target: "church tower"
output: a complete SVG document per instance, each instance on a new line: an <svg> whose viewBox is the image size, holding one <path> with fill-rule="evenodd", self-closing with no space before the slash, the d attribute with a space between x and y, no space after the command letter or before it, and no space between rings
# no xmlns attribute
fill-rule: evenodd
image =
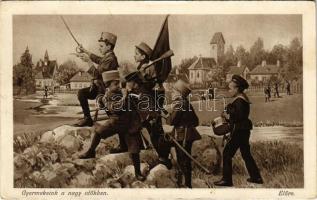
<svg viewBox="0 0 317 200"><path fill-rule="evenodd" d="M44 64L47 65L49 61L49 58L47 50L45 51L44 60Z"/></svg>
<svg viewBox="0 0 317 200"><path fill-rule="evenodd" d="M214 59L218 65L219 59L219 58L223 56L224 55L224 51L225 41L222 33L220 32L216 32L213 36L210 42L210 57Z"/></svg>

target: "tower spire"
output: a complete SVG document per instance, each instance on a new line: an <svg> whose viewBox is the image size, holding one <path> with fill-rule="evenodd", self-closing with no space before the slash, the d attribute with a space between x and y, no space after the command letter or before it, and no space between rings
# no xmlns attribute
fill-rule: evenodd
<svg viewBox="0 0 317 200"><path fill-rule="evenodd" d="M48 51L46 50L45 52L44 61L48 62L49 60Z"/></svg>

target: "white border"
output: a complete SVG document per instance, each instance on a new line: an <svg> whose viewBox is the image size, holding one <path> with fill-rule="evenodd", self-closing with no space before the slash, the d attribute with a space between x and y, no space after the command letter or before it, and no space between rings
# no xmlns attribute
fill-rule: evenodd
<svg viewBox="0 0 317 200"><path fill-rule="evenodd" d="M130 14L302 14L303 26L303 52L304 68L303 72L304 78L304 155L304 189L286 189L296 194L292 197L279 197L278 194L281 189L237 189L233 188L225 189L161 189L98 189L101 191L106 191L110 194L104 199L134 199L153 198L168 199L181 198L190 199L197 198L230 199L281 198L311 198L316 197L316 47L315 2L269 2L265 1L257 2L162 2L94 2L90 1L80 2L44 2L1 2L1 32L0 36L1 52L1 69L0 73L1 101L0 113L1 140L1 197L5 199L10 198L22 198L21 193L22 189L13 189L13 126L12 85L12 15L19 14ZM50 198L47 196L33 197L29 199L37 199ZM57 189L59 191L77 191L74 189ZM44 189L28 189L28 191L41 191ZM76 189L82 192L90 189ZM56 189L46 189L46 191L55 191ZM93 196L87 197L86 198L93 199ZM95 198L100 200L100 196Z"/></svg>

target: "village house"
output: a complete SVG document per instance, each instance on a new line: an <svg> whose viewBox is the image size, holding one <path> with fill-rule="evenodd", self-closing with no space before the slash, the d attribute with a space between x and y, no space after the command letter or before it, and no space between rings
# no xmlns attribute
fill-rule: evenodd
<svg viewBox="0 0 317 200"><path fill-rule="evenodd" d="M44 60L40 59L37 63L35 70L37 72L35 76L36 88L37 89L44 89L45 86L52 87L56 86L56 83L54 79L54 76L58 68L57 61L55 60L50 60L48 54L47 49L44 56Z"/></svg>
<svg viewBox="0 0 317 200"><path fill-rule="evenodd" d="M246 79L246 80L249 79L249 73L250 71L248 67L244 65L241 64L241 60L240 62L239 60L236 66L230 66L229 69L228 73L226 75L226 80L228 83L231 79L233 75L239 75Z"/></svg>
<svg viewBox="0 0 317 200"><path fill-rule="evenodd" d="M218 66L219 58L223 56L224 54L224 49L225 41L223 36L221 32L216 32L213 36L210 42L210 57L205 57L199 56L197 60L188 68L189 72L189 80L190 84L194 87L206 87L208 83L211 79L212 74L214 69Z"/></svg>
<svg viewBox="0 0 317 200"><path fill-rule="evenodd" d="M81 89L86 87L90 87L91 83L91 81L93 78L89 73L80 71L74 75L70 80L70 89L72 90L76 90Z"/></svg>
<svg viewBox="0 0 317 200"><path fill-rule="evenodd" d="M267 64L265 60L263 60L261 64L256 66L249 74L251 80L265 82L269 80L272 76L278 76L278 73L280 65L280 61L278 60L276 64L277 65Z"/></svg>

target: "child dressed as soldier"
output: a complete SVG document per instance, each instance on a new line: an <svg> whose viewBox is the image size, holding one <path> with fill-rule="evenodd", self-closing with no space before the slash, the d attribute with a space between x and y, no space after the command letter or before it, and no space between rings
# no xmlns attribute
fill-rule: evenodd
<svg viewBox="0 0 317 200"><path fill-rule="evenodd" d="M79 48L83 53L78 55L82 60L88 63L89 67L88 72L93 78L91 86L86 88L80 89L78 92L78 99L82 108L84 116L84 119L78 122L78 123L74 125L80 127L85 126L93 126L93 121L91 117L89 108L88 99L92 100L96 98L98 94L104 94L105 90L102 80L102 73L106 71L113 70L118 70L118 62L116 57L113 51L117 40L117 36L111 33L107 32L101 32L101 38L98 40L99 44L99 50L103 57L100 57L90 52L82 47ZM95 63L98 65L96 69L93 63Z"/></svg>
<svg viewBox="0 0 317 200"><path fill-rule="evenodd" d="M96 124L95 131L91 144L88 150L78 158L84 159L93 158L95 157L95 150L99 143L101 139L105 139L114 135L115 134L124 135L124 141L121 145L127 145L127 149L130 153L131 158L135 169L135 175L137 179L142 181L146 178L141 174L140 167L140 162L139 153L142 145L142 141L140 133L141 127L141 121L139 116L134 105L136 100L128 94L136 90L138 83L140 82L135 74L130 74L125 77L127 84L128 91L124 90L120 91L119 72L115 70L116 71L109 71L103 73L103 79L106 80L105 83L108 87L106 92L103 98L103 102L105 106L107 113L109 117L103 124Z"/></svg>
<svg viewBox="0 0 317 200"><path fill-rule="evenodd" d="M192 145L195 140L201 139L200 135L197 131L195 127L199 125L199 120L194 110L187 97L191 91L187 83L179 79L174 85L173 90L173 94L172 111L167 118L167 123L175 127L173 129L170 137L174 137L183 147L190 155L191 153ZM174 145L176 149L177 159L178 166L179 166L182 173L185 177L185 184L188 188L192 187L191 181L192 169L191 164L191 160L178 146Z"/></svg>
<svg viewBox="0 0 317 200"><path fill-rule="evenodd" d="M170 159L168 158L170 150L170 145L163 139L164 132L160 115L160 109L163 105L164 95L165 92L162 83L157 83L157 77L156 72L153 65L149 67L147 67L149 63L152 52L152 50L146 43L142 42L140 44L135 46L135 54L134 56L135 60L138 64L137 69L139 72L141 82L138 85L141 96L140 100L145 100L148 102L148 106L145 108L139 109L139 114L140 114L143 127L145 127L149 133L151 138L151 142L159 156L160 163L164 164L170 169L172 166ZM123 147L125 145L121 145L117 148L111 150L111 153L117 153L126 151ZM123 144L124 142L121 135L119 135L120 140L120 144Z"/></svg>

